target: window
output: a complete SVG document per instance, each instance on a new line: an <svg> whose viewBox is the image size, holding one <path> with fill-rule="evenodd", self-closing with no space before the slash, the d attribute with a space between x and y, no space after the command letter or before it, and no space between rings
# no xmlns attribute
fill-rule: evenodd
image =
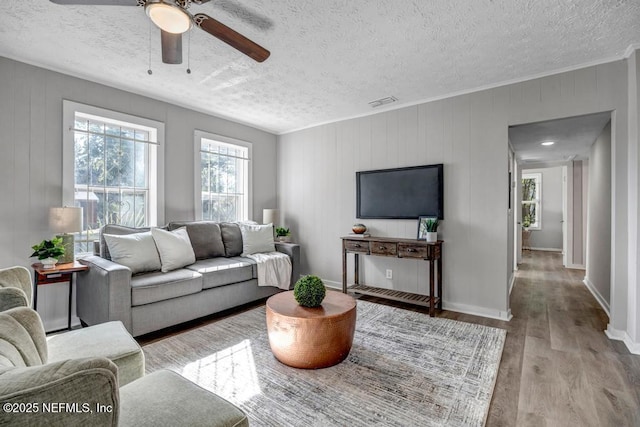
<svg viewBox="0 0 640 427"><path fill-rule="evenodd" d="M251 143L211 134L196 130L195 135L196 170L195 183L196 219L231 222L248 220L251 210L251 170L250 166L251 150Z"/></svg>
<svg viewBox="0 0 640 427"><path fill-rule="evenodd" d="M164 131L162 123L64 100L64 122L70 131L65 133L63 169L64 178L63 199L66 206L79 206L83 208L83 232L76 236L76 253L92 251L92 242L98 238L99 229L106 224L117 224L132 227L152 226L164 222L161 198L161 144Z"/></svg>
<svg viewBox="0 0 640 427"><path fill-rule="evenodd" d="M541 229L541 193L542 189L541 184L541 174L539 173L522 174L522 225L527 228L532 229Z"/></svg>

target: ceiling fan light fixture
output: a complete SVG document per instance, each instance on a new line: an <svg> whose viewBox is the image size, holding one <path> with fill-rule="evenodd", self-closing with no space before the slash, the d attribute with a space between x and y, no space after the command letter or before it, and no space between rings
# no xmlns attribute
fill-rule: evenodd
<svg viewBox="0 0 640 427"><path fill-rule="evenodd" d="M191 19L188 13L178 6L172 3L167 3L163 1L157 2L147 2L145 6L145 12L156 26L165 31L174 34L181 34L189 30L191 26Z"/></svg>

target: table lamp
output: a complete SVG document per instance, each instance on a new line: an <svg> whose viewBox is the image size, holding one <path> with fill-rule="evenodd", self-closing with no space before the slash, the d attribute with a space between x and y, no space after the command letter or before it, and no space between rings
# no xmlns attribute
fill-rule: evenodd
<svg viewBox="0 0 640 427"><path fill-rule="evenodd" d="M275 228L278 224L279 218L279 210L277 209L263 209L263 224L267 224L271 223Z"/></svg>
<svg viewBox="0 0 640 427"><path fill-rule="evenodd" d="M68 233L75 233L83 231L82 207L57 207L55 208L50 208L49 215L49 223L51 230L57 233L63 233L56 236L62 238L65 251L64 255L57 260L60 264L73 262L75 258L74 239L74 235Z"/></svg>

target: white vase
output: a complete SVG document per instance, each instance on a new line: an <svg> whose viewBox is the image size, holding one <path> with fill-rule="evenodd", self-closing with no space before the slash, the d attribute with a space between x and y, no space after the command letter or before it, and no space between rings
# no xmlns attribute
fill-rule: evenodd
<svg viewBox="0 0 640 427"><path fill-rule="evenodd" d="M53 258L49 257L51 258L46 258L41 260L40 262L42 263L44 269L55 269L55 267L58 261L57 259Z"/></svg>
<svg viewBox="0 0 640 427"><path fill-rule="evenodd" d="M426 241L431 243L432 242L437 242L438 238L437 237L437 232L427 232L426 235Z"/></svg>

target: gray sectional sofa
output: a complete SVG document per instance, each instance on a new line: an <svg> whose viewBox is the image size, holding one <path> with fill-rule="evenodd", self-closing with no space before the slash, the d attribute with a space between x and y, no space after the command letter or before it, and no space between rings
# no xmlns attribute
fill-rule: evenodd
<svg viewBox="0 0 640 427"><path fill-rule="evenodd" d="M91 269L77 274L77 313L84 325L91 325L119 319L133 336L138 336L264 298L281 291L278 287L258 286L256 262L241 255L243 250L242 234L238 224L202 221L170 222L164 229L171 231L185 226L195 255L195 263L169 272L154 271L133 274L130 268L112 261L104 235L124 235L147 232L148 228L137 229L114 225L106 225L101 231L99 254L85 257L79 260ZM290 256L292 267L290 290L299 276L300 248L296 244L275 242L275 249Z"/></svg>

